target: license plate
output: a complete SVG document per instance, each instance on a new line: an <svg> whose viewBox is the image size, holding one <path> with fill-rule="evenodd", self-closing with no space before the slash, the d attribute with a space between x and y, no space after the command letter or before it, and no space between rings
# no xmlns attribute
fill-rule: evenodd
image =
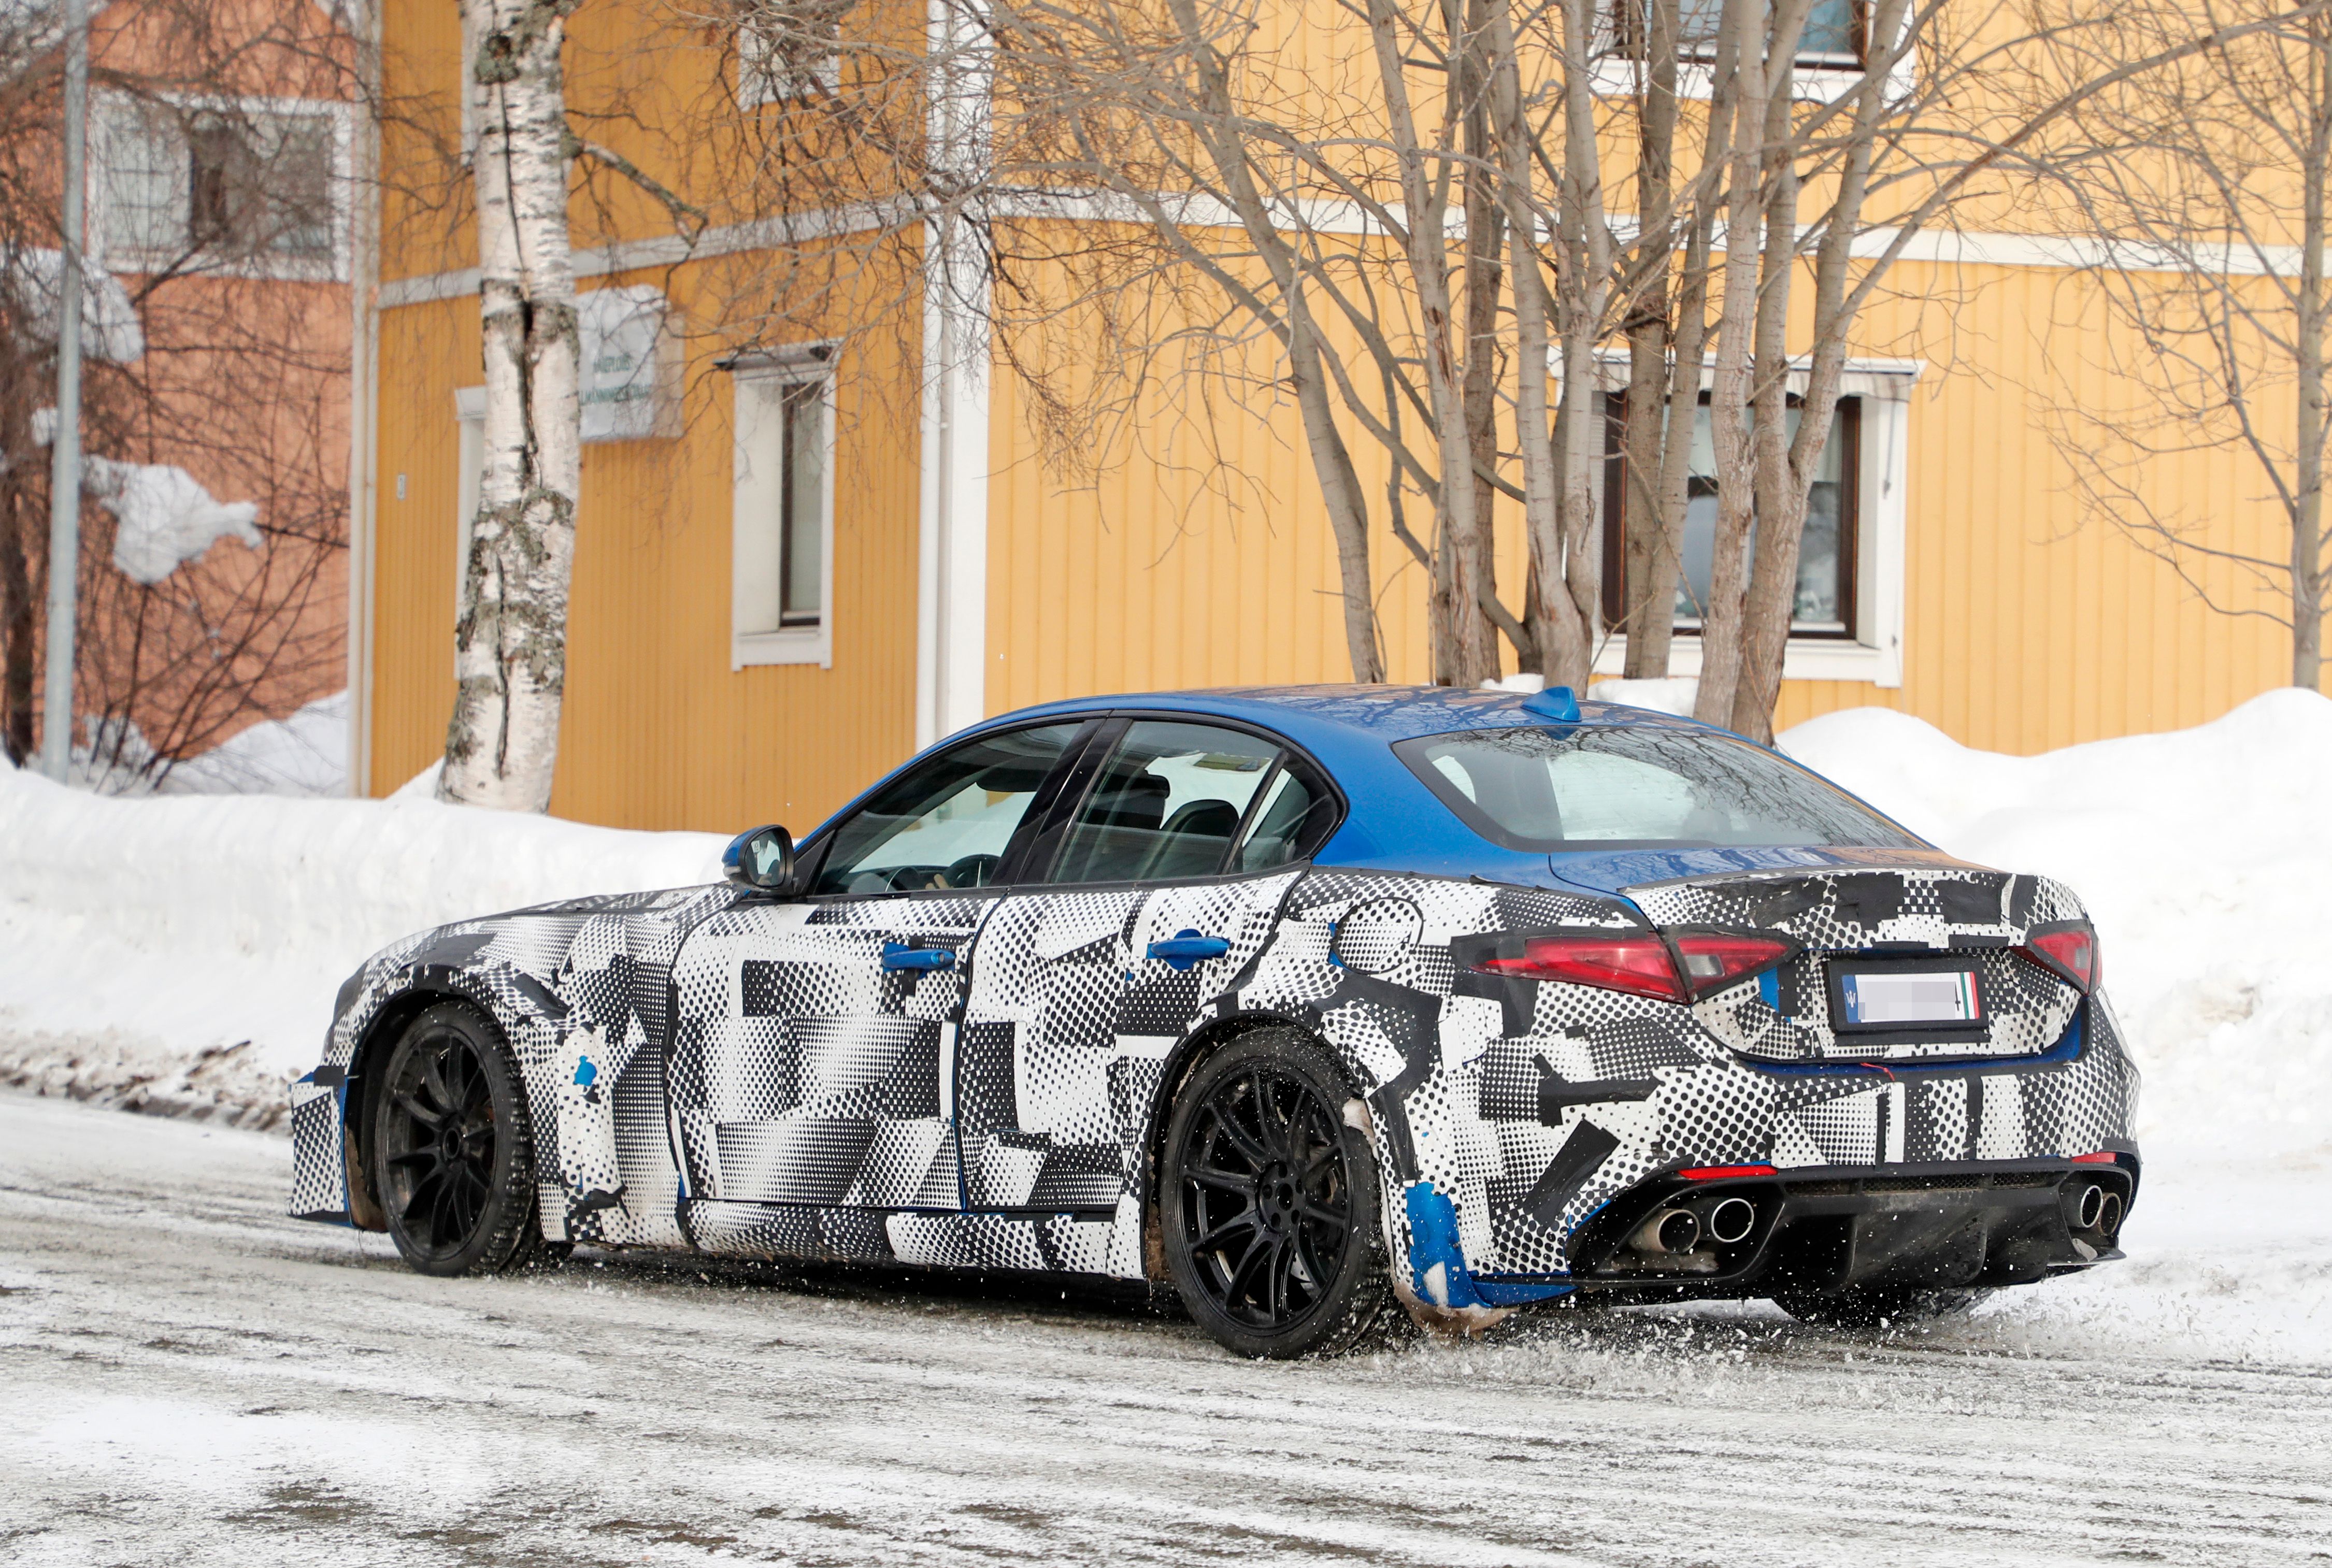
<svg viewBox="0 0 2332 1568"><path fill-rule="evenodd" d="M1975 970L1972 967L1921 967L1917 969L1849 969L1837 978L1838 1026L1853 1029L1900 1028L1922 1026L1966 1026L1981 1024L1983 1018Z"/></svg>

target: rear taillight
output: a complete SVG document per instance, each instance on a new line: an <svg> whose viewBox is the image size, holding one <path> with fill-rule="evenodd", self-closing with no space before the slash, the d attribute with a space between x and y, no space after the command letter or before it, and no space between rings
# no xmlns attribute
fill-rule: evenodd
<svg viewBox="0 0 2332 1568"><path fill-rule="evenodd" d="M2095 931L2088 922L2066 922L2033 928L2028 934L2027 944L2015 950L2020 955L2070 981L2085 993L2094 990L2101 969Z"/></svg>
<svg viewBox="0 0 2332 1568"><path fill-rule="evenodd" d="M1519 939L1520 952L1486 952L1471 960L1469 968L1513 978L1562 981L1618 990L1674 1002L1684 998L1666 942L1655 933L1635 933L1531 936Z"/></svg>
<svg viewBox="0 0 2332 1568"><path fill-rule="evenodd" d="M1687 983L1696 999L1782 961L1795 950L1792 942L1767 936L1722 932L1677 932L1672 939L1682 963Z"/></svg>
<svg viewBox="0 0 2332 1568"><path fill-rule="evenodd" d="M1787 938L1698 930L1677 932L1582 931L1532 935L1474 938L1458 944L1457 957L1468 969L1508 977L1581 984L1669 1001L1692 1001L1780 962L1797 950Z"/></svg>

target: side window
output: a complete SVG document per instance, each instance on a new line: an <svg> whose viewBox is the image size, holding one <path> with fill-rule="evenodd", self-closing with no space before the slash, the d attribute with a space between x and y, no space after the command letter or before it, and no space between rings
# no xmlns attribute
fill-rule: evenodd
<svg viewBox="0 0 2332 1568"><path fill-rule="evenodd" d="M1093 784L1070 829L1050 880L1058 883L1155 880L1220 874L1249 805L1264 784L1280 749L1268 741L1235 731L1172 721L1143 721L1132 724Z"/></svg>
<svg viewBox="0 0 2332 1568"><path fill-rule="evenodd" d="M1235 869L1242 873L1257 873L1312 856L1324 841L1337 821L1336 798L1317 782L1309 769L1292 764L1283 767L1269 781L1263 803L1236 857Z"/></svg>
<svg viewBox="0 0 2332 1568"><path fill-rule="evenodd" d="M1013 731L977 738L932 758L894 780L840 825L822 861L813 893L861 894L985 886L994 881L1002 859L1041 786L1082 726L1074 722Z"/></svg>

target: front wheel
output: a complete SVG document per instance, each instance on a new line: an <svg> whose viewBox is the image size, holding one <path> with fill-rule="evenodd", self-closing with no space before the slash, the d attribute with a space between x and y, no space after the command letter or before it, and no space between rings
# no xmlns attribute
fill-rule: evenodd
<svg viewBox="0 0 2332 1568"><path fill-rule="evenodd" d="M1365 1334L1388 1300L1377 1162L1365 1133L1345 1123L1343 1109L1352 1094L1332 1058L1300 1030L1272 1028L1247 1034L1199 1065L1178 1095L1168 1127L1161 1188L1161 1218L1170 1274L1191 1318L1226 1347L1249 1357L1282 1359L1344 1350Z"/></svg>
<svg viewBox="0 0 2332 1568"><path fill-rule="evenodd" d="M374 1185L397 1250L412 1268L435 1276L501 1271L529 1261L543 1248L537 1218L530 1127L520 1076L498 1032L473 1009L459 1003L440 1003L416 1017L390 1051L374 1098Z"/></svg>

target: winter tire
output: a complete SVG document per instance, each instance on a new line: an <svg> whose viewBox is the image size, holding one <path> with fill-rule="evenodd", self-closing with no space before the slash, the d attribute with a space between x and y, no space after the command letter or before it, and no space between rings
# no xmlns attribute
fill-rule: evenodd
<svg viewBox="0 0 2332 1568"><path fill-rule="evenodd" d="M545 1250L537 1219L530 1131L521 1080L498 1031L470 1006L442 1002L417 1015L391 1048L374 1097L373 1180L395 1245L410 1267L433 1276L498 1272L531 1262Z"/></svg>
<svg viewBox="0 0 2332 1568"><path fill-rule="evenodd" d="M1863 1287L1837 1292L1785 1292L1773 1298L1786 1314L1801 1321L1833 1328L1865 1330L1897 1327L1964 1315L1993 1293L1987 1289L1945 1289L1902 1287Z"/></svg>
<svg viewBox="0 0 2332 1568"><path fill-rule="evenodd" d="M1388 1300L1378 1164L1366 1134L1348 1124L1343 1112L1352 1093L1333 1060L1308 1036L1289 1028L1247 1033L1200 1064L1176 1096L1167 1133L1161 1188L1161 1226L1170 1276L1192 1319L1227 1348L1251 1358L1285 1359L1345 1350L1368 1331Z"/></svg>

